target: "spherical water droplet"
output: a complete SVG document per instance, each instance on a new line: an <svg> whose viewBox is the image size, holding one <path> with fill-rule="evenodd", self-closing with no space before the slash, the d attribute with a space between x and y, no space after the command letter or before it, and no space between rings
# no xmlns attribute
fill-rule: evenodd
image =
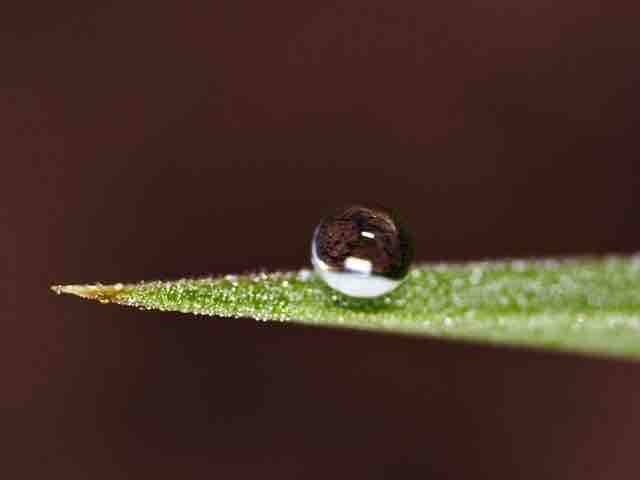
<svg viewBox="0 0 640 480"><path fill-rule="evenodd" d="M394 213L383 208L358 205L353 205L341 209L334 214L322 220L316 229L312 241L311 256L314 269L330 287L348 296L369 298L381 296L395 289L407 275L413 254L413 247L408 231Z"/></svg>

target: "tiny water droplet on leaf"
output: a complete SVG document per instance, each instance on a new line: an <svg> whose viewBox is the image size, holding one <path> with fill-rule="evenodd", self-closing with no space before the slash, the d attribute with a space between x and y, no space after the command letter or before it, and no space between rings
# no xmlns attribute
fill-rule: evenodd
<svg viewBox="0 0 640 480"><path fill-rule="evenodd" d="M383 208L360 205L353 205L343 208L322 220L314 232L311 249L311 258L315 271L330 287L348 296L370 298L381 296L394 290L407 277L413 254L413 248L409 233L395 213Z"/></svg>

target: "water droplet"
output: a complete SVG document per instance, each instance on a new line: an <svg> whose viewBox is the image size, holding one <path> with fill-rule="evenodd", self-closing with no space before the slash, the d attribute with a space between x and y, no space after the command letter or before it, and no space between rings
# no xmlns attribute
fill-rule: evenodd
<svg viewBox="0 0 640 480"><path fill-rule="evenodd" d="M385 294L396 288L407 277L413 253L413 247L408 231L394 213L383 208L353 205L341 209L332 215L322 220L316 229L312 240L311 257L314 268L321 278L332 288L348 296L374 298Z"/></svg>

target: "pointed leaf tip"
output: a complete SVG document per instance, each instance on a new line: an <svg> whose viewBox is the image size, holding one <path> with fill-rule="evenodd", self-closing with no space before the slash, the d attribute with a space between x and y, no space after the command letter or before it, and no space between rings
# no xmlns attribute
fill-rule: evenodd
<svg viewBox="0 0 640 480"><path fill-rule="evenodd" d="M57 285L51 286L51 290L58 294L69 294L88 299L97 300L106 303L115 300L118 294L124 289L124 285L121 282L113 285L90 284L86 285Z"/></svg>

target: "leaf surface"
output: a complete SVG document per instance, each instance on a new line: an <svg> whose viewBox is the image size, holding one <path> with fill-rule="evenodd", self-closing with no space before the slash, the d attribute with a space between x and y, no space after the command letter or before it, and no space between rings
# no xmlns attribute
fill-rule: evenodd
<svg viewBox="0 0 640 480"><path fill-rule="evenodd" d="M640 256L557 260L524 260L481 262L462 264L423 264L415 266L401 287L385 297L373 299L353 299L328 289L311 271L264 273L246 275L108 285L72 285L51 287L58 293L67 293L101 301L143 308L224 317L248 317L265 321L294 322L322 326L361 329L419 336L437 336L567 351L577 351L640 358Z"/></svg>

